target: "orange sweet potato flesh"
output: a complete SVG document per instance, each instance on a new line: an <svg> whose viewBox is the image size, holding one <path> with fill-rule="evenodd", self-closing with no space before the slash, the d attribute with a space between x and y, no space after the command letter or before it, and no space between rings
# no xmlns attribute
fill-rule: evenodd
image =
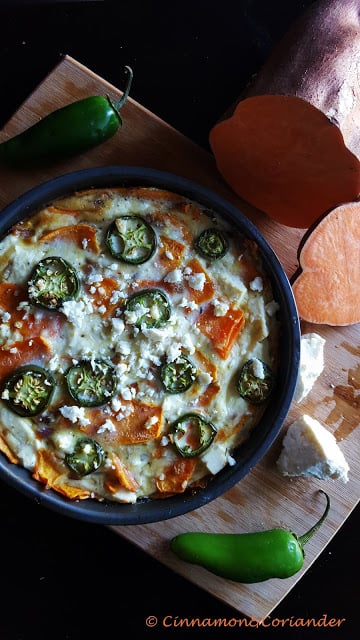
<svg viewBox="0 0 360 640"><path fill-rule="evenodd" d="M197 325L201 332L210 339L217 354L223 359L227 359L230 353L232 347L238 336L244 327L245 323L245 317L242 309L230 308L224 316L216 316L213 309L212 305L209 305L198 318Z"/></svg>
<svg viewBox="0 0 360 640"><path fill-rule="evenodd" d="M39 238L39 242L49 243L58 240L75 243L80 249L84 247L84 242L87 249L97 253L99 252L99 246L97 240L96 233L97 233L95 228L86 224L77 224L75 225L71 225L60 227L45 233Z"/></svg>
<svg viewBox="0 0 360 640"><path fill-rule="evenodd" d="M2 384L7 376L16 368L29 363L42 364L43 360L51 354L51 348L48 342L41 336L36 336L28 340L14 342L6 348L0 348L0 384Z"/></svg>
<svg viewBox="0 0 360 640"><path fill-rule="evenodd" d="M311 323L338 326L352 325L360 322L360 202L352 202L338 206L330 212L311 230L305 236L300 248L299 255L300 271L295 276L292 286L300 318Z"/></svg>
<svg viewBox="0 0 360 640"><path fill-rule="evenodd" d="M246 96L269 94L293 95L302 98L323 112L341 130L346 146L360 159L360 94L359 71L360 49L360 5L358 0L319 0L311 5L291 26L274 50L265 64L245 92Z"/></svg>
<svg viewBox="0 0 360 640"><path fill-rule="evenodd" d="M321 111L301 98L292 96L262 95L240 101L233 114L213 127L209 139L219 172L230 186L239 196L277 221L287 226L306 229L328 210L342 203L356 199L360 191L360 164L356 157L345 147L341 132Z"/></svg>

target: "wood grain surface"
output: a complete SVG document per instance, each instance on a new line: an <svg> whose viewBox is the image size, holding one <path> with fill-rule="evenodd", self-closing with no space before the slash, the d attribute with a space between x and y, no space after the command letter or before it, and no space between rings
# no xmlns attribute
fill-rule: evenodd
<svg viewBox="0 0 360 640"><path fill-rule="evenodd" d="M283 427L283 433L290 422L304 413L308 413L319 420L335 435L350 465L349 482L281 478L275 464L281 448L282 433L261 462L240 482L223 496L196 511L156 524L111 527L114 534L122 536L141 548L166 565L243 614L261 619L274 609L315 560L357 504L360 493L359 427L360 413L360 325L342 328L302 325L302 332L315 331L325 338L325 370L308 396L300 405L292 405ZM1 208L32 187L53 177L78 169L108 165L144 166L166 170L191 179L215 191L235 204L255 223L274 249L290 279L297 267L297 248L304 232L279 225L241 201L228 190L217 171L212 156L148 110L130 98L122 111L123 127L110 141L75 159L41 170L14 171L0 170L0 204ZM281 526L302 535L316 520L324 507L324 499L317 489L325 489L331 497L332 508L327 521L307 546L304 567L297 575L285 580L277 579L253 585L242 585L219 578L198 567L181 562L169 551L169 542L172 536L187 530L230 532L256 531ZM118 99L122 92L69 56L65 57L34 91L7 124L1 134L2 140L18 133L51 111L86 95L107 94L113 99Z"/></svg>

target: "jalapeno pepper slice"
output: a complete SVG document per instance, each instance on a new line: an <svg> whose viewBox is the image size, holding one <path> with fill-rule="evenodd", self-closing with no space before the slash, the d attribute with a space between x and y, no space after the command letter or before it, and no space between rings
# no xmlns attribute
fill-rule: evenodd
<svg viewBox="0 0 360 640"><path fill-rule="evenodd" d="M215 426L200 415L195 413L188 413L177 419L171 426L173 442L180 455L184 457L194 457L199 455L205 451L212 443L217 432Z"/></svg>
<svg viewBox="0 0 360 640"><path fill-rule="evenodd" d="M50 402L55 386L55 380L51 374L43 368L36 365L24 365L15 370L6 380L3 388L2 397L12 411L23 417L29 417L37 415L43 412Z"/></svg>
<svg viewBox="0 0 360 640"><path fill-rule="evenodd" d="M82 360L70 367L65 374L65 379L69 393L72 397L80 406L89 407L101 406L109 402L114 394L117 382L117 378L115 368L105 360L100 358L92 360Z"/></svg>
<svg viewBox="0 0 360 640"><path fill-rule="evenodd" d="M268 365L264 362L256 358L248 360L243 366L238 377L236 385L237 390L241 397L253 404L259 404L267 400L273 389L274 385L274 374Z"/></svg>
<svg viewBox="0 0 360 640"><path fill-rule="evenodd" d="M189 358L185 355L182 354L171 362L164 363L160 369L160 375L161 381L166 391L169 393L175 394L184 392L190 388L196 378L197 372L196 368Z"/></svg>
<svg viewBox="0 0 360 640"><path fill-rule="evenodd" d="M125 317L128 323L133 325L138 328L156 328L161 326L169 320L171 313L171 307L168 299L164 292L155 288L143 290L131 296L127 301L125 307Z"/></svg>
<svg viewBox="0 0 360 640"><path fill-rule="evenodd" d="M28 293L30 301L36 305L51 310L56 310L60 308L63 302L75 298L79 290L79 281L75 270L67 261L60 257L47 257L39 262L33 270L28 283Z"/></svg>
<svg viewBox="0 0 360 640"><path fill-rule="evenodd" d="M102 464L104 456L104 450L98 442L88 437L83 437L78 439L72 452L65 455L65 462L74 473L79 476L85 476L97 470Z"/></svg>
<svg viewBox="0 0 360 640"><path fill-rule="evenodd" d="M222 258L226 253L228 249L228 241L223 231L216 228L209 228L202 231L195 241L195 247L199 254L205 258L213 261Z"/></svg>
<svg viewBox="0 0 360 640"><path fill-rule="evenodd" d="M107 245L112 255L116 258L123 262L136 265L141 264L149 260L154 253L156 248L156 233L148 222L140 216L134 215L125 215L116 218L107 231L106 240Z"/></svg>

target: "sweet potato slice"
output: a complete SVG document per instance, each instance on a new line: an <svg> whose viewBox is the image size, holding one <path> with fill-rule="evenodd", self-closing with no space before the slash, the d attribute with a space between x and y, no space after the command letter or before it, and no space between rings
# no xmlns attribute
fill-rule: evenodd
<svg viewBox="0 0 360 640"><path fill-rule="evenodd" d="M164 471L164 477L156 479L157 490L162 494L183 493L186 489L190 480L196 465L196 460L192 458L177 459L166 467Z"/></svg>
<svg viewBox="0 0 360 640"><path fill-rule="evenodd" d="M18 308L21 302L27 301L27 295L25 289L17 284L9 282L2 282L0 285L0 312L11 314L8 323L12 330L15 330L25 338L34 337L43 333L46 335L52 335L58 332L64 321L61 313L54 313L50 316L47 314L35 314L24 309ZM2 320L4 323L4 315Z"/></svg>
<svg viewBox="0 0 360 640"><path fill-rule="evenodd" d="M108 413L113 426L110 430L106 429L99 433L99 428L104 422L104 418L103 413L93 409L87 416L90 420L90 424L80 427L81 431L92 437L96 437L100 443L104 443L111 442L112 444L127 445L140 444L158 437L161 431L163 420L163 415L161 407L133 400L134 401L122 401L122 405L128 408L127 416L123 416L119 413Z"/></svg>
<svg viewBox="0 0 360 640"><path fill-rule="evenodd" d="M102 279L98 286L90 285L85 286L87 293L95 306L102 312L103 317L107 317L113 313L119 305L119 301L116 301L116 297L113 298L113 294L118 288L118 281L114 278L107 277Z"/></svg>
<svg viewBox="0 0 360 640"><path fill-rule="evenodd" d="M41 363L43 359L51 354L51 348L45 339L40 336L28 340L20 341L14 343L5 348L0 349L0 385L4 381L7 376L16 368L28 363Z"/></svg>
<svg viewBox="0 0 360 640"><path fill-rule="evenodd" d="M80 224L63 226L52 230L45 233L39 238L39 242L50 243L56 240L61 240L67 242L72 242L82 249L86 249L95 253L99 253L99 246L97 240L97 232L95 228L90 225L78 223Z"/></svg>
<svg viewBox="0 0 360 640"><path fill-rule="evenodd" d="M223 359L227 358L233 345L244 326L245 322L244 312L240 309L234 309L230 308L224 316L215 316L213 305L208 305L206 309L200 314L197 324L201 332L208 337L211 341L217 354Z"/></svg>
<svg viewBox="0 0 360 640"><path fill-rule="evenodd" d="M341 132L320 110L299 97L276 95L262 95L248 98L240 102L231 116L215 125L210 132L209 140L220 173L233 190L242 198L277 221L288 226L306 229L329 210L342 203L356 199L360 192L360 165L357 159L345 146Z"/></svg>
<svg viewBox="0 0 360 640"><path fill-rule="evenodd" d="M124 488L129 491L135 492L138 487L138 483L132 474L120 458L115 454L113 454L111 459L112 463L111 469L107 470L107 478L105 482L105 486L110 493L116 493L120 488Z"/></svg>
<svg viewBox="0 0 360 640"><path fill-rule="evenodd" d="M193 259L187 263L186 267L192 270L190 274L186 276L186 268L185 271L185 282L189 298L197 304L199 304L212 299L215 291L214 285L210 277L197 259ZM203 278L203 283L197 284L198 275Z"/></svg>
<svg viewBox="0 0 360 640"><path fill-rule="evenodd" d="M160 236L161 245L159 248L157 259L160 266L167 270L174 269L180 264L182 258L186 248L185 245L165 235Z"/></svg>
<svg viewBox="0 0 360 640"><path fill-rule="evenodd" d="M46 489L52 489L72 500L86 499L90 498L91 494L90 490L68 484L62 480L63 471L52 453L44 449L40 449L37 456L36 464L33 475L34 479L44 484Z"/></svg>
<svg viewBox="0 0 360 640"><path fill-rule="evenodd" d="M301 270L295 277L292 285L299 315L304 320L312 323L339 326L351 325L360 322L360 202L352 202L337 207L330 212L310 231L306 234L300 248L299 255L299 262Z"/></svg>
<svg viewBox="0 0 360 640"><path fill-rule="evenodd" d="M205 389L201 391L202 384L198 377L191 388L191 395L194 399L197 406L204 407L208 406L214 397L219 392L221 388L219 384L217 384L217 366L207 358L205 357L203 353L196 349L194 360L197 364L199 371L210 375L212 379Z"/></svg>

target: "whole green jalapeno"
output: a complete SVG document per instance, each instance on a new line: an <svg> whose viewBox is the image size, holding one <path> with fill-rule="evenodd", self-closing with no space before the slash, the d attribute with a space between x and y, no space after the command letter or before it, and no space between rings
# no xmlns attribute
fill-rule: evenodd
<svg viewBox="0 0 360 640"><path fill-rule="evenodd" d="M330 498L324 491L320 490L326 496L327 504L324 513L315 525L307 532L299 537L287 530L278 528L260 532L239 534L192 532L181 533L172 539L170 545L172 550L179 558L190 563L199 565L219 576L240 583L257 583L273 578L287 578L298 572L302 567L305 555L304 546L319 528L326 518L330 508Z"/></svg>
<svg viewBox="0 0 360 640"><path fill-rule="evenodd" d="M98 95L87 97L60 108L44 117L35 124L16 136L0 143L0 165L12 167L21 167L34 166L56 161L80 154L102 143L114 135L122 124L120 111L126 101L129 94L133 76L132 69L126 65L125 69L128 75L128 80L122 97L117 103L113 103L108 97Z"/></svg>

